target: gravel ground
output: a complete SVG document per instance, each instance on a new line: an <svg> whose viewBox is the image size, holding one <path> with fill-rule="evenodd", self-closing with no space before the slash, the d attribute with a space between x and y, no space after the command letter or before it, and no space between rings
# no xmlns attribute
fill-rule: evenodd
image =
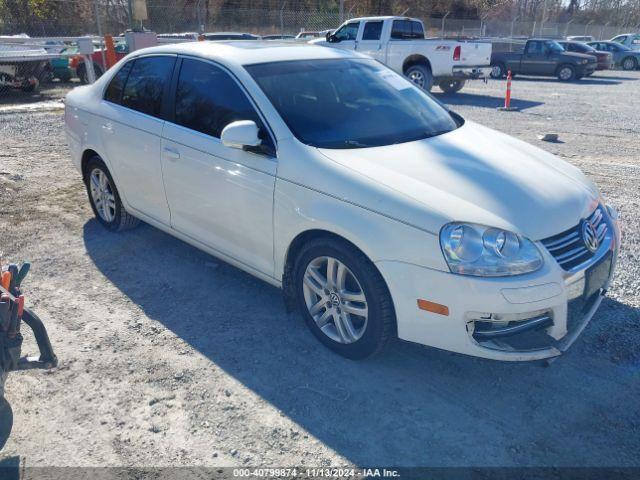
<svg viewBox="0 0 640 480"><path fill-rule="evenodd" d="M28 301L46 322L61 364L56 370L18 373L9 376L2 423L14 426L0 457L17 459L27 466L291 465L502 466L640 466L640 328L640 136L640 72L606 72L570 85L543 79L514 79L513 98L520 112L499 112L505 82L473 83L457 96L435 95L466 117L543 147L585 170L620 212L624 238L616 278L608 298L574 347L548 369L536 364L506 364L466 357L396 340L382 356L357 363L340 358L320 346L296 314L285 314L279 291L147 225L123 234L107 234L92 217L81 180L68 159L61 111L15 112L7 99L0 106L0 247L11 261L31 260L34 266L25 286ZM559 133L560 143L538 142L538 133ZM53 101L65 90L60 88L40 100ZM29 338L24 350L35 351Z"/></svg>

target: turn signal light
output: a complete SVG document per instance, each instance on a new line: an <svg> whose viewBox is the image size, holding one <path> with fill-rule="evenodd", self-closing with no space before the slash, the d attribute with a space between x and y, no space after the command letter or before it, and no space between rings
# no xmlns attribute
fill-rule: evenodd
<svg viewBox="0 0 640 480"><path fill-rule="evenodd" d="M423 299L418 299L417 304L419 309L446 316L450 315L449 314L449 309L447 306L433 302L428 301Z"/></svg>

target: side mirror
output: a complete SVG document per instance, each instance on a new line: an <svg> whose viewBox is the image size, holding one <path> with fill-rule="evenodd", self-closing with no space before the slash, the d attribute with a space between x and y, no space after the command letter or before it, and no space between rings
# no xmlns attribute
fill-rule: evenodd
<svg viewBox="0 0 640 480"><path fill-rule="evenodd" d="M326 38L327 42L332 43L338 43L340 39L333 34L329 32L326 34Z"/></svg>
<svg viewBox="0 0 640 480"><path fill-rule="evenodd" d="M244 149L246 147L256 147L261 144L261 140L258 136L259 130L255 122L247 120L233 122L224 127L221 133L221 141L224 146L232 148Z"/></svg>

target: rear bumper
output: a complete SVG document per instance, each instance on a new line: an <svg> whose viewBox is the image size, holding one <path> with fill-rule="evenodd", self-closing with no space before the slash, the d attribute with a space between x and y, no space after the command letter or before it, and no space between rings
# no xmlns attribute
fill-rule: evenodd
<svg viewBox="0 0 640 480"><path fill-rule="evenodd" d="M487 78L491 71L491 66L476 67L472 67L454 66L452 72L454 78L461 79L472 79Z"/></svg>

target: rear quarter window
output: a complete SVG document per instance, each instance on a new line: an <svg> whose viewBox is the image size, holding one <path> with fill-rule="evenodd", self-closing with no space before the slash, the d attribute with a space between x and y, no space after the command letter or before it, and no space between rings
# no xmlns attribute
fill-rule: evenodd
<svg viewBox="0 0 640 480"><path fill-rule="evenodd" d="M175 62L175 57L165 56L154 56L152 57L144 57L136 59L128 76L123 92L121 104L126 107L152 116L161 117L162 109L162 100L165 88L167 88L172 70Z"/></svg>
<svg viewBox="0 0 640 480"><path fill-rule="evenodd" d="M107 101L118 104L121 103L124 86L133 65L133 61L129 61L121 67L119 71L114 76L105 91L104 98Z"/></svg>

